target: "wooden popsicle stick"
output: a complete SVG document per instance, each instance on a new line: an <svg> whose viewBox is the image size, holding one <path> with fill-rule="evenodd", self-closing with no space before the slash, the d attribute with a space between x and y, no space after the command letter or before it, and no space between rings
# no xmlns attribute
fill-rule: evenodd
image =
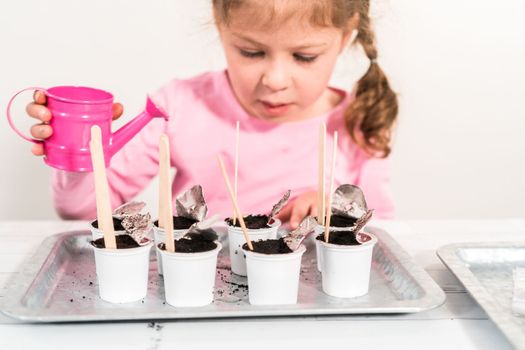
<svg viewBox="0 0 525 350"><path fill-rule="evenodd" d="M91 126L91 140L89 144L94 175L97 213L97 218L99 229L103 231L105 248L110 249L117 249L113 222L111 204L109 193L109 188L107 180L105 164L102 143L101 130L98 125Z"/></svg>
<svg viewBox="0 0 525 350"><path fill-rule="evenodd" d="M237 199L234 195L233 190L231 186L230 181L226 172L225 166L221 156L217 154L217 157L221 171L223 177L231 199L235 211L240 223L243 234L247 243L249 249L253 251L253 246L248 233L244 220L243 216L238 205Z"/></svg>
<svg viewBox="0 0 525 350"><path fill-rule="evenodd" d="M331 211L333 195L334 187L335 168L337 152L338 134L335 130L333 140L333 149L332 156L331 171L328 203L326 211L326 217L325 230L324 234L325 242L328 243L329 239L329 230L331 218Z"/></svg>
<svg viewBox="0 0 525 350"><path fill-rule="evenodd" d="M235 150L234 171L234 192L235 198L237 198L238 190L238 169L239 147L239 130L240 125L239 121L237 121L236 126L236 131ZM235 209L232 217L234 226L236 224L236 220Z"/></svg>
<svg viewBox="0 0 525 350"><path fill-rule="evenodd" d="M161 230L165 228L165 216L164 214L166 210L165 206L167 202L167 192L163 189L163 185L161 181L160 181L162 169L160 158L161 149L160 140L161 140L159 137L159 172L158 201L158 226Z"/></svg>
<svg viewBox="0 0 525 350"><path fill-rule="evenodd" d="M324 225L325 219L325 196L326 198L325 189L325 166L326 132L326 125L324 122L320 125L319 144L319 152L318 175L318 216L317 220L320 225Z"/></svg>
<svg viewBox="0 0 525 350"><path fill-rule="evenodd" d="M167 135L162 134L159 141L159 210L159 220L162 220L166 237L165 245L167 251L172 253L175 252L175 248L173 228L173 213L172 194L170 174L170 157L169 140Z"/></svg>
<svg viewBox="0 0 525 350"><path fill-rule="evenodd" d="M161 192L160 185L160 181L159 184L159 192L158 219L158 226L160 229L164 229L164 215L162 215L160 214L165 212L164 204L166 201L163 194Z"/></svg>

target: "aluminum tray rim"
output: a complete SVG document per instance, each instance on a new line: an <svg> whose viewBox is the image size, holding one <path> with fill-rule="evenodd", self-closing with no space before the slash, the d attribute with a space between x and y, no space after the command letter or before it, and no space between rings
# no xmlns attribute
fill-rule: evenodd
<svg viewBox="0 0 525 350"><path fill-rule="evenodd" d="M416 264L412 257L385 231L376 227L370 227L370 231L381 239L389 248L397 259L399 263L417 283L425 294L421 298L410 300L402 300L393 303L386 308L371 307L347 308L320 307L316 306L310 307L303 305L299 310L296 305L282 306L276 311L275 306L263 307L252 307L248 310L222 311L219 315L216 311L192 313L192 308L173 308L173 312L161 315L153 312L131 313L122 316L122 309L104 310L110 315L102 320L98 314L88 315L40 315L33 313L26 307L20 307L20 300L28 289L52 250L58 247L57 242L69 236L90 234L88 230L77 230L58 233L46 238L36 252L23 263L19 272L14 274L9 283L6 295L0 299L0 312L19 321L27 323L108 321L178 319L215 319L257 317L277 317L347 315L416 313L438 307L445 302L446 297L444 292L422 267Z"/></svg>
<svg viewBox="0 0 525 350"><path fill-rule="evenodd" d="M498 302L486 289L468 267L468 263L460 258L458 252L463 249L475 249L479 248L488 249L517 248L525 248L525 241L516 241L508 242L501 241L499 242L462 242L445 245L436 250L436 254L443 263L464 286L467 291L486 313L496 326L508 339L513 345L520 349L525 349L525 332L518 326L512 320L513 315L502 312Z"/></svg>

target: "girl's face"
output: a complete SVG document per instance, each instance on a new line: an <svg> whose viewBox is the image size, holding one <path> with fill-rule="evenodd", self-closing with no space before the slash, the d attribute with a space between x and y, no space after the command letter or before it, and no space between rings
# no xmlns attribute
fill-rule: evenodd
<svg viewBox="0 0 525 350"><path fill-rule="evenodd" d="M276 122L301 120L327 112L337 101L337 97L327 86L338 56L349 38L342 30L333 27L325 28L313 27L304 21L291 19L268 28L255 27L246 20L238 21L234 17L229 25L218 25L228 65L228 74L232 88L239 102L249 114L255 117Z"/></svg>

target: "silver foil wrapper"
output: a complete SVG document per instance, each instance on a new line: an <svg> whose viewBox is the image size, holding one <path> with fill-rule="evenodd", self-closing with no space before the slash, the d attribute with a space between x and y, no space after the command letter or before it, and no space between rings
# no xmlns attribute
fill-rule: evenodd
<svg viewBox="0 0 525 350"><path fill-rule="evenodd" d="M112 215L116 218L122 220L122 225L126 231L139 245L146 245L150 240L147 236L152 227L151 216L149 213L143 214L141 212L146 206L146 202L137 202L133 201L124 204L115 209Z"/></svg>
<svg viewBox="0 0 525 350"><path fill-rule="evenodd" d="M134 202L129 202L122 205L114 210L112 216L119 219L123 219L124 217L134 215L140 213L145 206L146 206L146 202L138 202L132 201Z"/></svg>
<svg viewBox="0 0 525 350"><path fill-rule="evenodd" d="M361 189L355 185L345 184L337 188L334 194L332 204L332 215L339 215L345 217L350 217L355 219L359 219L367 213L368 209L364 195Z"/></svg>
<svg viewBox="0 0 525 350"><path fill-rule="evenodd" d="M355 225L353 229L354 234L358 242L362 243L364 243L360 241L360 237L359 233L361 230L368 222L372 217L373 214L373 210L368 210L362 217L357 220Z"/></svg>
<svg viewBox="0 0 525 350"><path fill-rule="evenodd" d="M199 184L192 187L192 188L181 194L176 198L176 211L178 216L190 218L194 219L198 221L202 221L205 217L207 213L207 206L204 199L202 188Z"/></svg>
<svg viewBox="0 0 525 350"><path fill-rule="evenodd" d="M150 241L147 235L152 228L151 215L148 213L145 214L137 213L136 214L125 216L122 221L122 225L125 229L128 234L140 245L145 245Z"/></svg>
<svg viewBox="0 0 525 350"><path fill-rule="evenodd" d="M317 224L317 220L311 216L306 216L296 229L290 232L285 236L283 238L284 241L292 251L297 250L306 237L313 231Z"/></svg>
<svg viewBox="0 0 525 350"><path fill-rule="evenodd" d="M279 201L278 203L277 203L273 206L269 216L270 218L271 219L277 215L287 203L290 197L291 191L292 190L288 190L284 195Z"/></svg>

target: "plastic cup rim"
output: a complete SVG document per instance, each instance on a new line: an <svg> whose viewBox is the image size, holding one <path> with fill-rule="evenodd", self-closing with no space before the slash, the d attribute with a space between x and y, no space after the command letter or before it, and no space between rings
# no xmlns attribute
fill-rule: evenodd
<svg viewBox="0 0 525 350"><path fill-rule="evenodd" d="M251 233L255 234L262 233L260 234L266 233L266 232L280 227L282 223L280 219L275 218L273 223L268 227L264 228L254 229L247 228L247 230ZM226 224L227 229L228 227L228 232L237 233L241 233L242 235L242 228L237 226L233 226Z"/></svg>
<svg viewBox="0 0 525 350"><path fill-rule="evenodd" d="M154 230L161 234L165 234L165 229L159 227L154 224L152 226ZM179 232L188 231L189 229L189 227L185 229L173 229L173 232Z"/></svg>
<svg viewBox="0 0 525 350"><path fill-rule="evenodd" d="M101 232L103 231L99 228L95 228L94 226L94 222L98 220L97 219L93 219L95 220L90 221L89 226L90 224L91 229ZM128 231L122 230L115 230L115 232L126 232Z"/></svg>
<svg viewBox="0 0 525 350"><path fill-rule="evenodd" d="M196 259L210 255L216 254L214 253L222 249L222 245L218 240L214 240L216 241L212 241L218 246L212 250L201 252L178 252L176 251L172 253L165 250L161 250L159 247L160 244L165 243L163 242L159 243L155 246L157 251L158 251L162 254L168 256L172 258L192 258Z"/></svg>
<svg viewBox="0 0 525 350"><path fill-rule="evenodd" d="M290 253L278 254L267 254L251 251L252 250L242 248L243 252L247 253L252 257L256 258L270 260L268 259L276 260L279 258L285 259L287 258L291 259L295 257L297 255L302 255L306 250L305 244L301 244L298 249L295 250Z"/></svg>
<svg viewBox="0 0 525 350"><path fill-rule="evenodd" d="M144 245L142 245L138 247L121 249L117 249L99 248L90 243L90 246L96 251L100 253L107 253L107 254L111 253L115 255L119 255L121 254L128 253L130 256L133 253L137 254L142 250L150 249L153 245L153 240L152 240L148 238L148 243Z"/></svg>
<svg viewBox="0 0 525 350"><path fill-rule="evenodd" d="M363 234L367 235L371 238L370 240L359 245L339 245L331 243L327 243L323 240L319 240L315 239L316 242L318 242L327 248L333 249L336 250L359 250L366 249L370 246L374 246L377 242L378 241L376 236L370 233L366 232L361 232L361 234Z"/></svg>
<svg viewBox="0 0 525 350"><path fill-rule="evenodd" d="M56 86L46 89L45 92L46 96L50 97L56 100L67 103L82 104L103 104L112 103L114 96L110 92L98 88L94 88L86 86L63 85L65 86ZM103 99L95 100L84 100L65 97L57 95L49 91L56 88L62 88L87 89L96 91L101 92L110 96Z"/></svg>

